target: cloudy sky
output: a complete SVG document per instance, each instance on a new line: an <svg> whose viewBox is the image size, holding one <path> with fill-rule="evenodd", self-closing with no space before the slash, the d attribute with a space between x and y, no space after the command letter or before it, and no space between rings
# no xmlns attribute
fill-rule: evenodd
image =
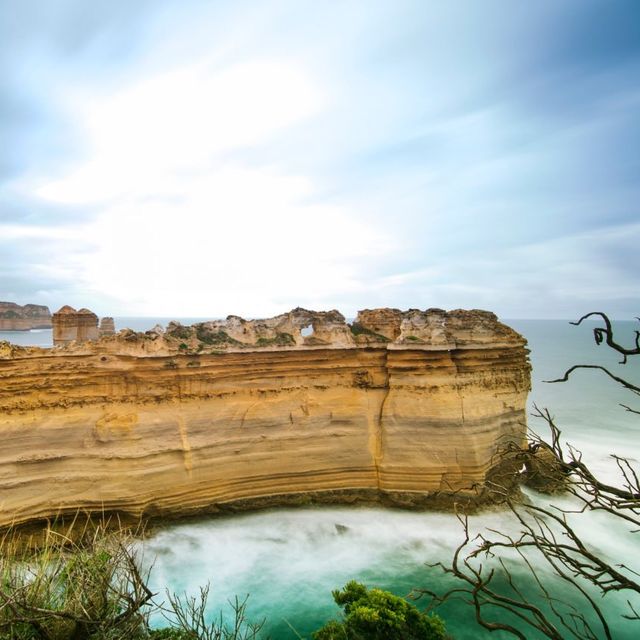
<svg viewBox="0 0 640 640"><path fill-rule="evenodd" d="M232 313L253 317L275 314L299 305L317 309L337 308L351 316L359 307L489 308L505 318L571 318L596 308L629 320L640 311L640 3L635 0L538 0L534 2L455 0L308 0L217 1L187 0L0 0L0 300L90 307L99 314L220 317Z"/></svg>

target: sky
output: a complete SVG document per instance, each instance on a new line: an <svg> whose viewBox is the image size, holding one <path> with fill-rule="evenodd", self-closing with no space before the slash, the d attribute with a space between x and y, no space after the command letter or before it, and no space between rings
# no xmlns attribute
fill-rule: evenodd
<svg viewBox="0 0 640 640"><path fill-rule="evenodd" d="M92 308L99 316L266 317L300 306L318 310L337 308L350 318L361 308L484 308L504 318L575 318L595 309L625 320L640 314L640 5L636 0L482 0L297 0L229 1L179 0L0 0L0 301Z"/></svg>

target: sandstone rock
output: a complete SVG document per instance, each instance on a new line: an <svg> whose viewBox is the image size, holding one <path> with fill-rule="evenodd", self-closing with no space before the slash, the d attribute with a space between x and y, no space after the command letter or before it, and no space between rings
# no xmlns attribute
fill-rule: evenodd
<svg viewBox="0 0 640 640"><path fill-rule="evenodd" d="M263 347L280 348L289 346L322 345L337 347L355 346L355 342L349 327L346 323L344 316L337 311L319 312L297 308L289 312L269 319L246 320L238 316L230 315L224 320L211 321L197 324L190 328L172 322L167 328L167 337L182 341L186 340L191 341L191 346L208 345L224 349L231 347Z"/></svg>
<svg viewBox="0 0 640 640"><path fill-rule="evenodd" d="M0 347L0 524L27 522L80 511L115 512L135 517L145 515L172 516L233 509L314 502L365 501L400 506L442 505L447 501L478 500L478 489L495 466L498 449L505 441L524 442L530 368L524 339L486 312L409 311L378 314L387 324L359 316L367 325L396 337L361 345L340 313L296 309L268 320L244 320L236 316L187 327L172 322L165 333L123 331L96 341L74 343L55 349ZM421 343L403 338L403 327L419 335ZM82 314L63 308L56 316L73 319ZM305 327L314 328L313 336L302 335Z"/></svg>
<svg viewBox="0 0 640 640"><path fill-rule="evenodd" d="M115 325L113 317L103 317L100 321L98 333L99 337L115 335Z"/></svg>
<svg viewBox="0 0 640 640"><path fill-rule="evenodd" d="M97 315L87 309L83 308L77 311L73 308L69 306L63 306L59 311L53 314L53 340L54 346L59 346L66 345L72 342L77 342L81 343L91 340L97 340L99 336L98 321Z"/></svg>
<svg viewBox="0 0 640 640"><path fill-rule="evenodd" d="M48 307L41 305L29 304L21 306L11 302L0 302L0 331L26 331L34 329L44 329L51 328L52 324L51 319L51 314Z"/></svg>
<svg viewBox="0 0 640 640"><path fill-rule="evenodd" d="M355 324L363 328L366 333L380 335L390 341L396 340L400 334L403 316L403 312L398 309L383 308L371 310L367 309L358 312Z"/></svg>

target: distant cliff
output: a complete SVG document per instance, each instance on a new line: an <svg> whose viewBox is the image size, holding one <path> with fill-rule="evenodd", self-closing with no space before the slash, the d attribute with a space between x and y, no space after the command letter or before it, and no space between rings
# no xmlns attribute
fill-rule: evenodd
<svg viewBox="0 0 640 640"><path fill-rule="evenodd" d="M31 304L21 306L11 302L0 302L0 331L25 331L33 329L44 329L52 327L52 319L50 311L47 306Z"/></svg>
<svg viewBox="0 0 640 640"><path fill-rule="evenodd" d="M245 320L233 315L224 320L185 326L175 323L143 333L127 330L92 341L48 349L26 348L0 342L0 524L27 522L80 511L116 512L137 517L144 515L172 516L292 503L376 501L397 506L432 506L463 499L482 500L481 485L494 470L504 443L524 440L530 372L525 339L485 311L366 310L350 325L338 311L318 312L297 309L268 320Z"/></svg>

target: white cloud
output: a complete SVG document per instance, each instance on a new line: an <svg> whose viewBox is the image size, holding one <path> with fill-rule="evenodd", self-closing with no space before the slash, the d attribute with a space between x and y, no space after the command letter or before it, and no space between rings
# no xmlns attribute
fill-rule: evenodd
<svg viewBox="0 0 640 640"><path fill-rule="evenodd" d="M79 228L63 227L38 226L15 224L0 224L0 242L18 240L43 240L47 239L51 240L66 239L70 240L79 239L84 235Z"/></svg>
<svg viewBox="0 0 640 640"><path fill-rule="evenodd" d="M284 310L274 302L286 296L292 305L360 289L362 266L390 250L392 241L339 207L312 203L312 186L306 179L280 175L273 171L236 168L220 169L212 175L191 179L180 201L132 201L106 208L90 228L90 234L99 239L99 249L88 257L83 276L86 286L104 294L129 301L131 313L197 315L262 312L269 313Z"/></svg>
<svg viewBox="0 0 640 640"><path fill-rule="evenodd" d="M60 179L34 185L36 194L47 200L65 204L93 203L130 194L162 194L167 181L174 182L183 174L201 170L222 152L259 143L285 128L292 126L316 113L322 106L324 98L321 90L303 69L285 60L260 61L233 65L225 70L214 70L205 62L165 73L138 83L106 98L75 95L70 106L86 133L90 155L85 164Z"/></svg>
<svg viewBox="0 0 640 640"><path fill-rule="evenodd" d="M82 255L82 266L76 273L75 289L91 292L97 298L121 300L124 313L198 315L283 311L282 305L320 304L331 297L361 290L363 268L392 249L394 241L343 206L318 202L313 182L305 176L285 174L271 167L251 167L220 158L224 152L259 143L313 115L323 105L323 93L303 70L283 60L238 65L217 73L203 63L155 77L119 93L101 104L85 98L78 102L92 153L86 164L58 180L40 185L36 191L40 198L62 204L89 204L100 212L82 228L79 246L93 246L93 250ZM60 257L61 263L79 263L69 255Z"/></svg>

